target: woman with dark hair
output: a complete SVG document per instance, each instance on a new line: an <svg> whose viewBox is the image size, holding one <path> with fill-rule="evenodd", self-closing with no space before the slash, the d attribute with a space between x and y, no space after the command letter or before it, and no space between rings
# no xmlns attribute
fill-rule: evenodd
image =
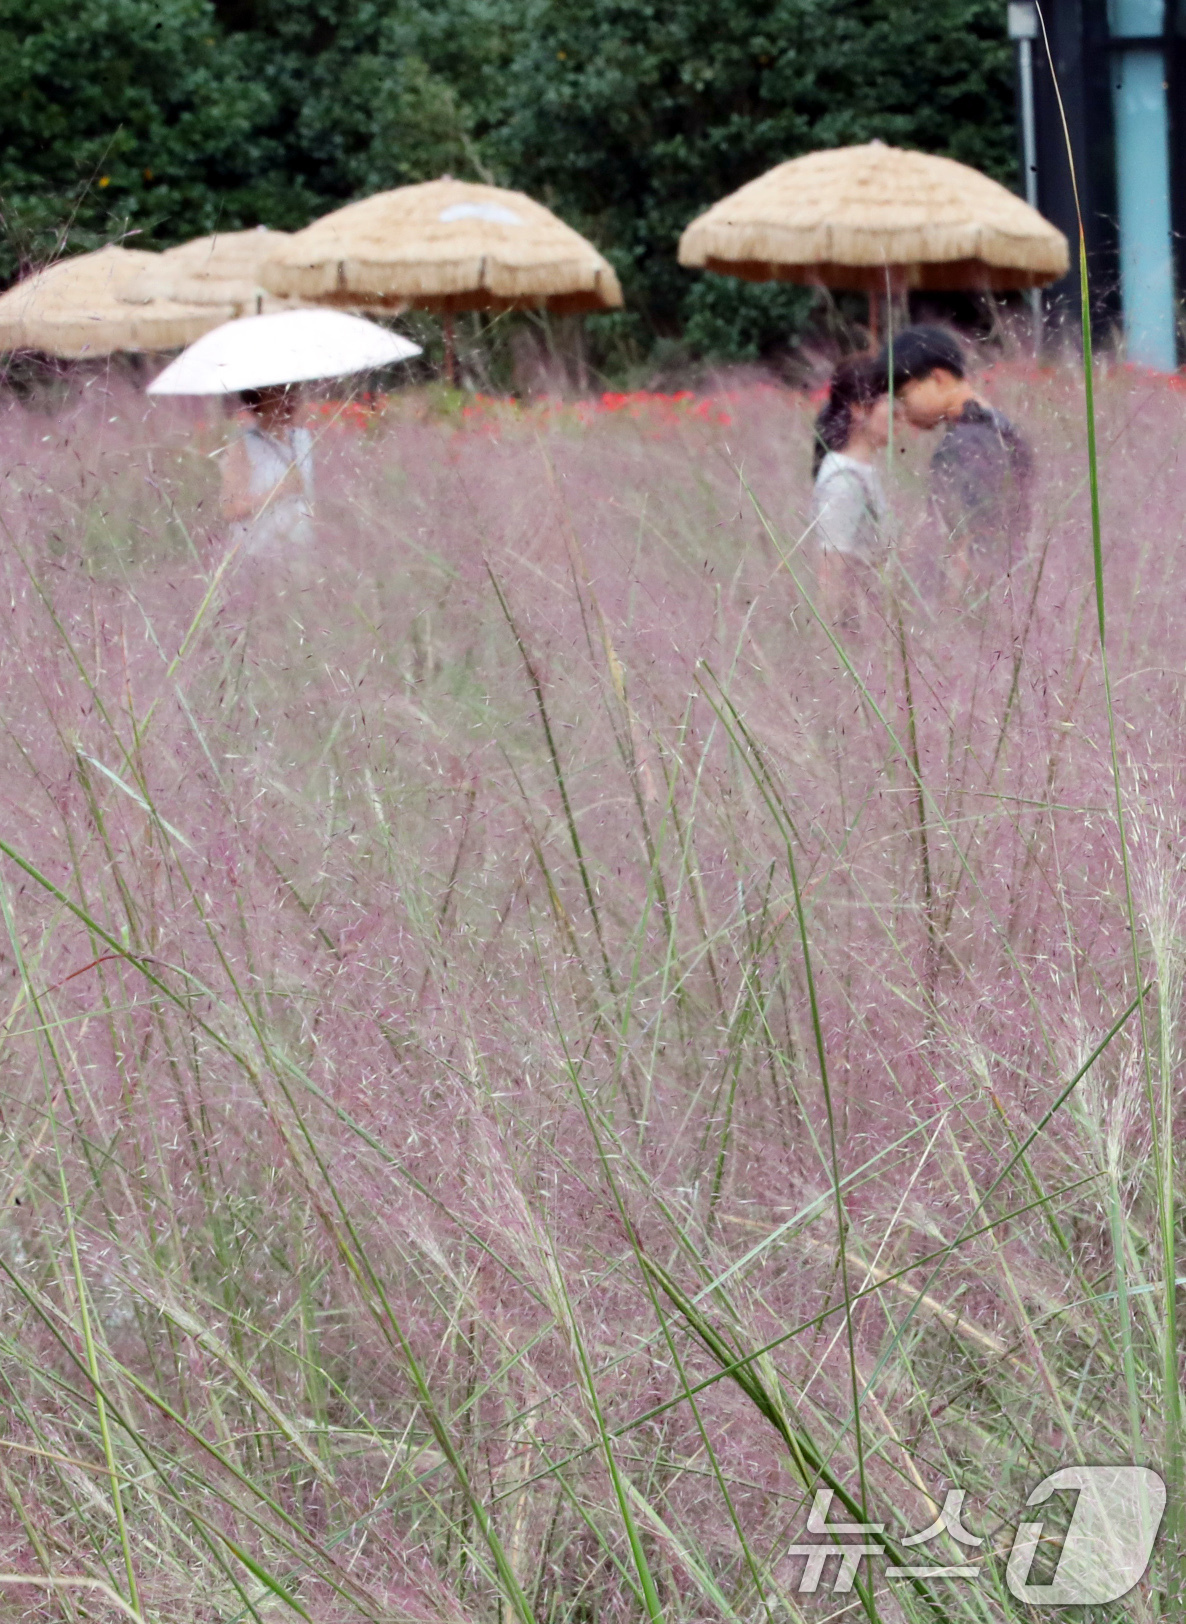
<svg viewBox="0 0 1186 1624"><path fill-rule="evenodd" d="M239 430L226 452L222 470L222 513L230 523L230 539L249 554L302 550L313 538L313 495L312 442L309 430L298 423L299 386L277 386L242 391Z"/></svg>
<svg viewBox="0 0 1186 1624"><path fill-rule="evenodd" d="M880 549L879 531L885 515L885 498L875 464L878 453L883 452L888 440L888 386L885 373L873 357L861 355L840 361L833 372L828 398L816 419L813 465L815 480L815 509L820 546L828 550L856 555L871 562Z"/></svg>
<svg viewBox="0 0 1186 1624"><path fill-rule="evenodd" d="M887 505L876 462L887 446L889 430L888 382L884 368L871 356L854 356L841 361L834 370L828 396L815 423L813 524L821 552L821 589L832 618L851 619L851 603L841 601L856 584L855 566L876 564L883 550Z"/></svg>

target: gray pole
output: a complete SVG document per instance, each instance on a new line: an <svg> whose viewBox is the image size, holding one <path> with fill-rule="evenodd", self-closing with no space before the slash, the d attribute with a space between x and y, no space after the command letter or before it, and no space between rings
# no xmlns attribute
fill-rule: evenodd
<svg viewBox="0 0 1186 1624"><path fill-rule="evenodd" d="M1028 37L1019 40L1023 158L1025 170L1026 198L1031 207L1037 208L1038 199L1032 42Z"/></svg>
<svg viewBox="0 0 1186 1624"><path fill-rule="evenodd" d="M1023 153L1027 203L1036 209L1038 201L1038 184L1036 152L1032 42L1028 37L1019 42L1020 62ZM1041 294L1039 289L1033 287L1030 291L1035 356L1040 352L1043 326Z"/></svg>
<svg viewBox="0 0 1186 1624"><path fill-rule="evenodd" d="M1009 34L1017 42L1019 51L1020 110L1026 200L1031 207L1038 209L1038 188L1033 65L1033 43L1038 27L1037 9L1031 0L1019 4L1014 0L1008 7ZM1034 287L1029 294L1033 324L1033 339L1035 355L1040 353L1043 331L1041 292Z"/></svg>

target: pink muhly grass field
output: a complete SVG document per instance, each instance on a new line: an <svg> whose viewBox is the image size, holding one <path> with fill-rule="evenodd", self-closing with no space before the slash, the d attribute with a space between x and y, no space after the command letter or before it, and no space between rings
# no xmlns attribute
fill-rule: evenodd
<svg viewBox="0 0 1186 1624"><path fill-rule="evenodd" d="M866 1617L1028 1619L1004 1586L1005 1557L1027 1493L1045 1473L1079 1460L1168 1460L1177 1401L1171 1270L1182 974L1185 397L1162 380L1116 369L1097 380L1108 644L1133 916L1126 895L1096 622L1080 379L1013 365L984 384L1034 441L1041 484L1028 556L987 605L942 603L888 578L838 652L813 613L809 401L770 385L526 410L479 400L453 416L412 397L317 414L320 542L300 559L228 559L217 516L218 412L93 381L53 415L5 406L2 436L3 1158L0 1561L11 1615L167 1619L667 1620L824 1618L861 1599L798 1592L806 1505L822 1483L899 1539L931 1523L948 1488L963 1488L983 1577L927 1591L861 1566ZM929 447L901 427L895 495L907 571L916 570ZM1127 1619L1159 1619L1178 1555L1172 1526L1162 1562L1124 1604ZM968 1559L941 1539L914 1559Z"/></svg>

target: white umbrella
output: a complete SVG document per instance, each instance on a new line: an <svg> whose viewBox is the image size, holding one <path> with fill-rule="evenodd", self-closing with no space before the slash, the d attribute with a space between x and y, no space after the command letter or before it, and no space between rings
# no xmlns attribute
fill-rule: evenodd
<svg viewBox="0 0 1186 1624"><path fill-rule="evenodd" d="M419 346L368 321L329 309L303 309L238 318L219 326L196 341L161 372L148 387L148 393L180 395L223 395L245 390L338 376L380 367L408 359L421 352Z"/></svg>

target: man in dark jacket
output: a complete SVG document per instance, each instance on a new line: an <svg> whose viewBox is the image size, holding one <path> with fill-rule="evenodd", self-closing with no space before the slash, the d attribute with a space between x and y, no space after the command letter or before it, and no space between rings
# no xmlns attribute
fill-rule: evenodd
<svg viewBox="0 0 1186 1624"><path fill-rule="evenodd" d="M946 425L946 431L932 459L932 504L952 573L965 581L972 575L984 586L1020 560L1029 528L1033 459L1029 446L1011 421L977 394L967 376L967 363L961 346L949 331L931 325L904 329L893 344L893 386L907 421L923 430ZM888 346L882 353L883 363L889 364Z"/></svg>

